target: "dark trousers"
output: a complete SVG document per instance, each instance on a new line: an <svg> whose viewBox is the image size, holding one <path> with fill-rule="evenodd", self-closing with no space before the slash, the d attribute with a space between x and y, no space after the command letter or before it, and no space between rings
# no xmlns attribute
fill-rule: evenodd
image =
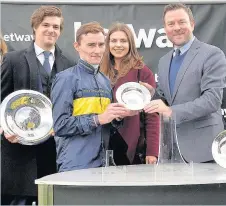
<svg viewBox="0 0 226 206"><path fill-rule="evenodd" d="M37 197L33 196L22 196L6 195L1 195L1 205L32 205L33 202L36 202L36 205L38 205L37 201Z"/></svg>

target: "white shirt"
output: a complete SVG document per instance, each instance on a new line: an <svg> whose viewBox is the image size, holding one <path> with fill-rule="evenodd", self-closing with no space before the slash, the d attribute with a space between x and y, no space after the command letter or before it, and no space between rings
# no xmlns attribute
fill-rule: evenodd
<svg viewBox="0 0 226 206"><path fill-rule="evenodd" d="M46 51L41 48L35 43L34 44L34 45L36 56L39 60L42 65L44 64L44 58L45 60L44 56L43 51ZM52 47L54 48L50 50L51 53L49 57L49 61L51 69L52 69L55 59L54 52L55 54L55 47Z"/></svg>

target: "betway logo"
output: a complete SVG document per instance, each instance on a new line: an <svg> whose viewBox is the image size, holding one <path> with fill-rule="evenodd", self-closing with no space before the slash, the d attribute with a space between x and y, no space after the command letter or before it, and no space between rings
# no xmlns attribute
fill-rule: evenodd
<svg viewBox="0 0 226 206"><path fill-rule="evenodd" d="M134 35L135 43L137 48L140 48L143 41L145 49L146 48L151 48L153 44L156 34L162 36L158 36L155 41L156 45L160 48L173 47L173 45L168 39L165 33L165 32L164 28L159 29L157 30L156 28L147 30L143 29L139 29L139 30L137 35L132 24L127 24L130 28L132 32ZM74 29L75 37L77 31L81 25L81 22L74 22ZM108 30L109 29L104 29L107 34Z"/></svg>
<svg viewBox="0 0 226 206"><path fill-rule="evenodd" d="M33 35L27 35L29 34L23 35L22 35L15 33L9 33L11 34L7 34L3 36L3 37L6 42L9 41L32 41L33 39Z"/></svg>

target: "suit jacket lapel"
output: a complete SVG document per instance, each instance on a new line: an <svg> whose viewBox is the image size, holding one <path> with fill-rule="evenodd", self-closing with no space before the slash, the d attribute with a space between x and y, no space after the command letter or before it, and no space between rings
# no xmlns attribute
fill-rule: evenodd
<svg viewBox="0 0 226 206"><path fill-rule="evenodd" d="M166 72L166 76L164 73L163 75L165 78L163 82L164 86L163 84L163 88L166 88L166 92L164 94L167 101L169 102L171 101L171 97L169 85L169 72L171 61L172 56L173 54L173 50L170 52L169 52L165 58L167 58L163 61L166 62L165 68L164 72Z"/></svg>
<svg viewBox="0 0 226 206"><path fill-rule="evenodd" d="M38 67L36 55L34 47L34 43L33 41L31 45L25 52L25 57L27 61L29 67L30 73L30 89L37 91L39 91L40 90L39 85L39 79L37 78L40 78Z"/></svg>
<svg viewBox="0 0 226 206"><path fill-rule="evenodd" d="M62 56L62 52L58 46L56 44L55 47L55 62L54 62L56 66L56 71L57 73L64 70L65 69L64 60Z"/></svg>
<svg viewBox="0 0 226 206"><path fill-rule="evenodd" d="M190 64L198 52L198 48L200 47L200 41L199 41L196 39L195 39L192 44L186 55L182 64L179 70L177 75L173 92L171 103L172 104L174 100L179 87L184 76L186 72L189 67Z"/></svg>

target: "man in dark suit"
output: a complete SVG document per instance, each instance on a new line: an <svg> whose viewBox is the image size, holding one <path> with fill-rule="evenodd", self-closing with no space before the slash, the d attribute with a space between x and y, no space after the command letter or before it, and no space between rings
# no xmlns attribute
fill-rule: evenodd
<svg viewBox="0 0 226 206"><path fill-rule="evenodd" d="M162 100L153 100L144 110L149 113L158 112L168 116L172 115L176 122L178 142L182 155L186 161L201 162L213 162L213 157L211 151L212 143L214 139L223 129L223 125L221 113L221 108L223 89L225 87L226 67L226 61L224 53L218 48L200 41L193 35L195 23L191 10L186 5L178 3L165 6L164 14L164 25L167 36L174 45L174 49L169 52L160 59L159 64L159 85L158 90L161 95L164 96L169 106L165 105Z"/></svg>
<svg viewBox="0 0 226 206"><path fill-rule="evenodd" d="M29 89L41 92L48 97L50 96L51 84L53 79L57 73L72 66L74 62L71 62L64 56L62 52L56 44L56 42L60 35L63 28L63 17L60 9L53 6L43 6L35 10L31 18L31 24L35 41L31 43L30 47L24 50L11 52L6 54L3 59L1 74L1 100L14 91L22 89ZM52 138L42 144L35 146L26 146L19 144L16 136L3 135L1 143L1 172L2 204L31 204L37 194L37 189L34 183L34 179L56 172L56 151L54 139Z"/></svg>

